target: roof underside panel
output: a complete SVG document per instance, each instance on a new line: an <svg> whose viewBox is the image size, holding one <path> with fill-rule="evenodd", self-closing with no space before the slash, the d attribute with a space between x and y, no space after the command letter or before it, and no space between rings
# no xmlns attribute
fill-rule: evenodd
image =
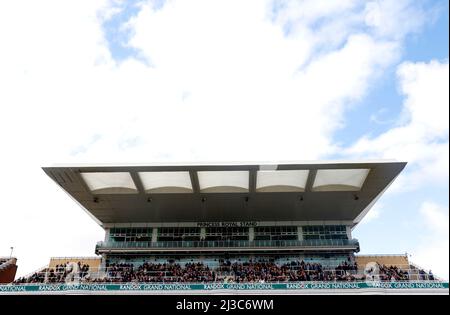
<svg viewBox="0 0 450 315"><path fill-rule="evenodd" d="M277 171L258 171L257 175L256 192L303 192L305 189L308 176L310 170L279 170Z"/></svg>
<svg viewBox="0 0 450 315"><path fill-rule="evenodd" d="M233 193L248 192L249 184L249 171L198 171L198 176L200 191L204 193Z"/></svg>
<svg viewBox="0 0 450 315"><path fill-rule="evenodd" d="M175 172L139 172L140 181L141 180L146 193L192 193L193 191L192 185L190 177L189 172L186 171L182 172Z"/></svg>
<svg viewBox="0 0 450 315"><path fill-rule="evenodd" d="M318 170L315 179L313 186L313 191L360 191L366 179L370 169L324 169L322 170Z"/></svg>
<svg viewBox="0 0 450 315"><path fill-rule="evenodd" d="M137 193L137 189L132 179L131 175L127 172L87 172L85 173L81 173L81 176L86 184L89 188L92 193L97 194L130 194Z"/></svg>

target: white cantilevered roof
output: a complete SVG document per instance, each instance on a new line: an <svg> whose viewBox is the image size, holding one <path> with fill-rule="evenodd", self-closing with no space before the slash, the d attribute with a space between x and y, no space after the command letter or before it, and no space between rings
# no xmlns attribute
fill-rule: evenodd
<svg viewBox="0 0 450 315"><path fill-rule="evenodd" d="M379 197L405 166L406 162L384 161L346 161L344 162L314 162L199 164L143 165L71 165L48 167L43 168L45 172L89 212L99 224L107 223L229 221L303 221L350 220L357 224Z"/></svg>

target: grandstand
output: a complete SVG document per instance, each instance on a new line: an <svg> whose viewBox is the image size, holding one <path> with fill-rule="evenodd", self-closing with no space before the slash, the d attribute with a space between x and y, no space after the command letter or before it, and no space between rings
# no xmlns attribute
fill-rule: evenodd
<svg viewBox="0 0 450 315"><path fill-rule="evenodd" d="M159 165L127 165L115 166L93 165L72 165L45 167L44 172L73 198L105 231L105 238L97 243L94 257L52 258L47 266L6 286L0 286L0 293L45 293L146 294L182 292L187 293L263 293L269 290L278 294L341 293L441 293L448 294L448 283L411 263L406 255L390 255L367 256L357 255L361 244L351 235L353 230L403 169L407 163L392 161L221 164Z"/></svg>

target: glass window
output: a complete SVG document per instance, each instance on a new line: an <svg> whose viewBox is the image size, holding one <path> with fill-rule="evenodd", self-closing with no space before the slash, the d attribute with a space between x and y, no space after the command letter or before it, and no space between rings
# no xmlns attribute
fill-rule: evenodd
<svg viewBox="0 0 450 315"><path fill-rule="evenodd" d="M257 240L294 240L298 239L298 230L296 226L275 226L271 227L255 227L254 231L255 233L254 239Z"/></svg>
<svg viewBox="0 0 450 315"><path fill-rule="evenodd" d="M340 226L332 225L328 226L326 225L324 226L303 226L303 237L305 240L318 239L348 239L346 232L346 226Z"/></svg>
<svg viewBox="0 0 450 315"><path fill-rule="evenodd" d="M111 232L110 233L109 238L114 241L118 242L122 242L127 241L127 242L142 241L151 241L152 235L152 228L114 228L109 231Z"/></svg>
<svg viewBox="0 0 450 315"><path fill-rule="evenodd" d="M245 227L212 227L210 228L206 228L206 240L248 240L249 229Z"/></svg>
<svg viewBox="0 0 450 315"><path fill-rule="evenodd" d="M168 227L164 228L160 228L158 231L158 241L196 241L200 240L200 228L192 227Z"/></svg>

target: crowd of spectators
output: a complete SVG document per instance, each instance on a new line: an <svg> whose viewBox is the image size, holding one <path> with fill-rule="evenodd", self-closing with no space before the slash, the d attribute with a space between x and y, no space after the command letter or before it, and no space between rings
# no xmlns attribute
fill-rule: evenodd
<svg viewBox="0 0 450 315"><path fill-rule="evenodd" d="M418 276L419 274L419 280L427 280L434 281L435 279L435 277L431 270L427 273L422 269L419 269Z"/></svg>
<svg viewBox="0 0 450 315"><path fill-rule="evenodd" d="M409 280L409 276L408 272L401 269L396 266L392 266L378 265L379 269L379 276L381 281L405 281Z"/></svg>
<svg viewBox="0 0 450 315"><path fill-rule="evenodd" d="M55 265L55 268L46 268L42 271L33 273L30 277L22 277L14 281L14 283L58 283L69 282L73 281L77 278L81 280L88 279L89 271L89 264L83 264L80 262L76 263L76 267L73 263L65 262L67 263Z"/></svg>
<svg viewBox="0 0 450 315"><path fill-rule="evenodd" d="M278 265L273 262L263 261L251 261L240 263L227 261L220 264L219 270L228 274L227 281L238 282L276 282L299 281L350 281L357 280L354 275L356 272L357 265L345 262L334 269L329 268L325 268L320 264L301 261L292 261L289 263Z"/></svg>
<svg viewBox="0 0 450 315"><path fill-rule="evenodd" d="M186 263L183 268L180 264L174 263L150 263L146 262L136 268L131 264L122 263L120 264L108 264L106 267L106 276L100 279L93 279L93 282L153 282L157 283L166 282L178 282L182 283L187 282L214 282L216 274L208 266L201 263Z"/></svg>
<svg viewBox="0 0 450 315"><path fill-rule="evenodd" d="M37 272L34 272L31 276L25 277L21 277L14 281L15 284L35 283L44 283L46 279L46 275L48 270L47 268L41 271Z"/></svg>
<svg viewBox="0 0 450 315"><path fill-rule="evenodd" d="M336 273L337 272L356 272L358 269L358 264L355 262L349 262L345 261L341 263L335 268Z"/></svg>
<svg viewBox="0 0 450 315"><path fill-rule="evenodd" d="M89 273L89 265L78 263L75 267L73 263L58 265L53 269L45 269L41 272L35 273L27 278L20 278L14 283L59 283L75 281L101 283L130 283L137 282L142 283L146 282L161 283L200 283L221 282L252 283L306 281L360 281L369 280L392 281L407 281L412 279L407 271L394 266L377 265L366 273L358 272L358 264L346 260L334 268L325 267L318 263L299 261L293 261L283 264L278 264L273 261L256 261L232 262L228 260L220 260L218 268L213 268L200 262L187 263L183 265L174 262L158 263L146 262L138 266L127 263L117 263L107 264L104 272ZM434 280L434 276L430 273L420 270L417 275L419 280Z"/></svg>

